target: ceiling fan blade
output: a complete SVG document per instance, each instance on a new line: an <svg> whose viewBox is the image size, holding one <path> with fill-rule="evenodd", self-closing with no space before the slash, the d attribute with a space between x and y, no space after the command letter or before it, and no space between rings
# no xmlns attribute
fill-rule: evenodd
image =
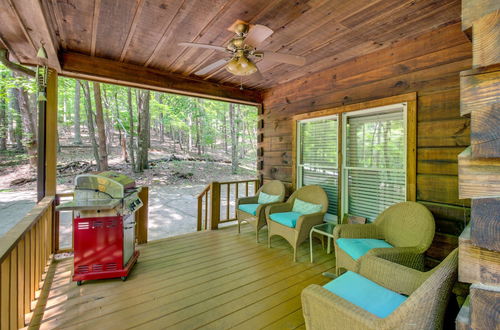
<svg viewBox="0 0 500 330"><path fill-rule="evenodd" d="M264 76L262 74L260 69L258 67L258 70L254 73L252 77L253 77L260 81L263 80L264 80Z"/></svg>
<svg viewBox="0 0 500 330"><path fill-rule="evenodd" d="M303 66L306 62L306 58L302 56L287 54L271 52L268 52L264 51L263 54L263 58L270 61L279 62L289 64L300 66Z"/></svg>
<svg viewBox="0 0 500 330"><path fill-rule="evenodd" d="M248 33L245 39L245 43L253 47L256 47L266 39L273 34L274 31L268 27L267 27L263 25L257 24L255 25L251 25Z"/></svg>
<svg viewBox="0 0 500 330"><path fill-rule="evenodd" d="M224 65L229 61L226 59L221 59L195 72L195 75L203 75Z"/></svg>
<svg viewBox="0 0 500 330"><path fill-rule="evenodd" d="M226 49L224 47L206 44L195 43L187 42L184 42L177 44L181 46L192 47L203 48L216 50L221 51L226 51Z"/></svg>

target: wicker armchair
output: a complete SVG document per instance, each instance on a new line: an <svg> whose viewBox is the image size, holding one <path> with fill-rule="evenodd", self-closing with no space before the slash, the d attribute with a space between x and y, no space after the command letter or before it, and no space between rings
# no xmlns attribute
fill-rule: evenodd
<svg viewBox="0 0 500 330"><path fill-rule="evenodd" d="M365 254L375 255L396 263L419 270L423 270L424 262L424 257L423 253L429 248L433 240L435 229L435 224L433 216L429 210L421 204L414 202L403 202L394 205L388 208L378 216L374 222L369 224L342 224L335 227L333 235L334 235L336 259L336 266L337 274L344 270L359 271L359 259L356 260L347 253L343 248L339 247L339 238L346 238L376 239L392 248L373 248Z"/></svg>
<svg viewBox="0 0 500 330"><path fill-rule="evenodd" d="M294 250L293 260L296 261L298 246L308 238L312 227L323 222L324 216L328 208L328 198L325 192L320 186L314 185L309 185L301 188L294 192L285 203L281 203L270 206L266 208L266 218L268 226L268 246L271 247L271 237L275 235L281 236L291 244ZM294 203L297 198L302 201L321 205L321 211L315 213L302 215L298 217L294 228L289 227L272 220L270 217L273 213L282 213L292 211Z"/></svg>
<svg viewBox="0 0 500 330"><path fill-rule="evenodd" d="M409 296L387 316L383 318L377 316L318 285L311 285L302 291L302 305L306 328L311 329L441 329L443 325L444 314L452 289L457 277L458 250L456 248L443 262L432 270L427 272L422 272L373 256L365 256L361 258L360 274L368 280L394 292ZM377 303L378 299L372 299L369 303ZM365 299L364 295L358 298ZM331 281L329 284L341 278Z"/></svg>
<svg viewBox="0 0 500 330"><path fill-rule="evenodd" d="M260 193L263 192L270 195L278 195L279 197L277 203L283 202L285 197L286 190L284 185L281 181L277 180L273 180L264 184L257 192L255 196L239 198L236 203L238 229L238 233L240 233L240 226L242 222L247 222L255 229L256 237L257 242L259 242L258 234L261 228L266 225L265 214L264 212L266 207L275 203L261 204L259 204L255 212L255 215L244 211L240 209L240 206L246 204L258 204L258 201Z"/></svg>

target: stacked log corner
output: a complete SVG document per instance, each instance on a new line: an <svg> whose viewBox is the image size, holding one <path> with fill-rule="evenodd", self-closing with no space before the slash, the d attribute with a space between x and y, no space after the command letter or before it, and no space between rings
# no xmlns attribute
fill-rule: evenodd
<svg viewBox="0 0 500 330"><path fill-rule="evenodd" d="M473 55L473 69L461 73L461 115L471 117L471 146L458 156L459 172L459 198L472 198L472 204L470 224L461 235L459 241L459 281L471 284L469 297L463 306L456 320L456 329L498 329L500 317L500 2L487 0L463 0L462 5L462 29L472 35Z"/></svg>

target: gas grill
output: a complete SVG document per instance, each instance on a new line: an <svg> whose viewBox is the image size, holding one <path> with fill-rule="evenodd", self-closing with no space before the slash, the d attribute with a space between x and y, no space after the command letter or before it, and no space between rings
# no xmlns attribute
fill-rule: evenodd
<svg viewBox="0 0 500 330"><path fill-rule="evenodd" d="M132 178L115 172L108 171L95 174L83 174L76 177L75 182L74 200L60 205L56 209L62 211L71 209L74 213L73 227L74 267L73 280L79 285L85 280L101 279L119 277L125 280L139 256L139 252L135 250L135 212L142 206L142 202L138 196L140 189Z"/></svg>

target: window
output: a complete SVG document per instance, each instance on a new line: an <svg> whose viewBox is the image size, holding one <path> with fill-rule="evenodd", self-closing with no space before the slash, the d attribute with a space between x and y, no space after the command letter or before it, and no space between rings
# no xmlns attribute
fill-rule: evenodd
<svg viewBox="0 0 500 330"><path fill-rule="evenodd" d="M329 198L329 206L326 220L334 221L347 213L365 217L371 222L389 206L405 200L416 201L416 92L391 97L300 114L293 116L295 135L293 145L294 153L293 180L296 189L306 185L317 184L324 188Z"/></svg>
<svg viewBox="0 0 500 330"><path fill-rule="evenodd" d="M329 201L329 206L326 217L332 219L336 218L338 211L338 151L337 143L338 123L337 116L330 116L312 119L302 120L297 122L297 188L307 185L319 185L326 191Z"/></svg>
<svg viewBox="0 0 500 330"><path fill-rule="evenodd" d="M406 200L406 104L398 104L391 106L345 113L343 115L343 166L343 182L342 186L343 196L342 200L344 213L352 214L365 217L370 220L374 220L381 212L391 205Z"/></svg>

